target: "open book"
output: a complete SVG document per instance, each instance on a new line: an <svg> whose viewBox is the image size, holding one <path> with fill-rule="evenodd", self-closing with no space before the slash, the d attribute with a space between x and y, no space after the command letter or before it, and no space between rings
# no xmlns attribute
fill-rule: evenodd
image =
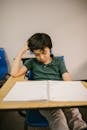
<svg viewBox="0 0 87 130"><path fill-rule="evenodd" d="M76 81L55 81L49 80L46 80L42 81L26 81L16 82L16 83L13 87L4 98L3 100L6 101L37 101L41 100L58 101L87 101L87 89L80 83L82 82Z"/></svg>

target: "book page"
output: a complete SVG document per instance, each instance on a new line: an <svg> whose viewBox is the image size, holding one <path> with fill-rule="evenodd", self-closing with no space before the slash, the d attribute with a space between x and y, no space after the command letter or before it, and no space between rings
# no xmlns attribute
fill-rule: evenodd
<svg viewBox="0 0 87 130"><path fill-rule="evenodd" d="M43 100L47 100L48 97L46 88L48 88L46 86L47 82L45 81L23 81L19 82L16 82L16 83L13 87L8 93L4 99L4 101L28 101Z"/></svg>
<svg viewBox="0 0 87 130"><path fill-rule="evenodd" d="M80 81L49 81L50 87L50 100L53 101L87 101L87 90L82 84Z"/></svg>

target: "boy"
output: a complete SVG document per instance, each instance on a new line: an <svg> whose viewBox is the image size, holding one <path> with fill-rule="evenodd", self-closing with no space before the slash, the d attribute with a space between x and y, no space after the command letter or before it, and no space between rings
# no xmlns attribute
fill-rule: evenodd
<svg viewBox="0 0 87 130"><path fill-rule="evenodd" d="M72 79L67 71L67 70L63 61L57 58L52 55L51 54L52 43L51 39L49 35L44 33L37 33L30 37L30 38L27 42L27 43L20 51L16 57L12 67L11 74L12 76L16 77L26 73L29 69L32 70L33 76L35 81L36 80L62 80L67 81ZM63 109L57 108L50 108L48 109L39 109L40 113L48 119L49 125L52 130L69 130L69 128L67 124L67 122L68 119L69 126L74 130L87 130L87 126L85 122L84 122L78 109L79 108L68 108L61 110ZM29 50L34 53L34 54L36 58L33 58L25 62L25 64L21 66L20 65L21 60L23 55L27 50ZM67 112L68 116L67 114L67 120L66 119L65 116L64 111ZM70 120L69 118L70 116Z"/></svg>

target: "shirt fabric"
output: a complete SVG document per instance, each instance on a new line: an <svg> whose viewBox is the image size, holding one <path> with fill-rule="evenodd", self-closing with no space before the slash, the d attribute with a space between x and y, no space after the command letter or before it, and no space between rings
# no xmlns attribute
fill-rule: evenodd
<svg viewBox="0 0 87 130"><path fill-rule="evenodd" d="M34 80L64 80L62 78L62 74L66 72L67 72L67 70L63 59L57 57L53 57L52 61L50 61L52 62L48 64L44 64L38 61L36 58L32 58L26 61L25 61L24 65L28 68L27 69L32 71L33 76Z"/></svg>

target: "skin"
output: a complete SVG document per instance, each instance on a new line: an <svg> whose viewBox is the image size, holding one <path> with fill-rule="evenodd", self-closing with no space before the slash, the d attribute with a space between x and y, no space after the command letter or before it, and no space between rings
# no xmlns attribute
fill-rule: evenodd
<svg viewBox="0 0 87 130"><path fill-rule="evenodd" d="M16 77L20 76L26 73L27 71L27 69L24 65L20 66L20 63L23 56L26 52L28 49L29 51L28 45L27 47L27 42L22 49L21 47L21 49L17 55L14 61L13 62L12 68L11 71L11 76ZM33 52L38 61L39 61L45 64L49 64L52 60L52 57L50 57L50 50L47 46L44 50L39 50L41 49L35 50L33 51L35 52ZM71 77L69 73L67 72L63 74L62 77L64 81L70 81L71 79Z"/></svg>

